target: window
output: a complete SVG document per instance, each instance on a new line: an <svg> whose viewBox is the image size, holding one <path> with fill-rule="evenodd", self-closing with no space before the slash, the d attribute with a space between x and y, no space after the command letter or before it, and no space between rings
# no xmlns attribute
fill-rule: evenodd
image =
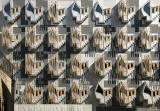
<svg viewBox="0 0 160 111"><path fill-rule="evenodd" d="M87 90L85 90L85 94L89 93L87 91Z"/></svg>
<svg viewBox="0 0 160 111"><path fill-rule="evenodd" d="M156 7L156 12L158 12L158 7Z"/></svg>
<svg viewBox="0 0 160 111"><path fill-rule="evenodd" d="M39 8L39 12L41 13L41 8Z"/></svg>
<svg viewBox="0 0 160 111"><path fill-rule="evenodd" d="M133 35L131 35L131 42L134 38Z"/></svg>
<svg viewBox="0 0 160 111"><path fill-rule="evenodd" d="M38 91L35 91L35 96L38 96Z"/></svg>
<svg viewBox="0 0 160 111"><path fill-rule="evenodd" d="M128 42L130 42L130 36L128 36Z"/></svg>
<svg viewBox="0 0 160 111"><path fill-rule="evenodd" d="M36 68L38 68L39 64L40 63L36 63Z"/></svg>
<svg viewBox="0 0 160 111"><path fill-rule="evenodd" d="M83 65L84 69L85 67L85 62Z"/></svg>
<svg viewBox="0 0 160 111"><path fill-rule="evenodd" d="M155 13L155 11L153 7L152 9L152 13Z"/></svg>
<svg viewBox="0 0 160 111"><path fill-rule="evenodd" d="M129 9L128 7L128 12L129 14L134 12L134 7L130 7Z"/></svg>
<svg viewBox="0 0 160 111"><path fill-rule="evenodd" d="M130 64L128 64L128 69L130 69Z"/></svg>
<svg viewBox="0 0 160 111"><path fill-rule="evenodd" d="M108 67L112 66L111 65L110 61L109 63L108 61Z"/></svg>
<svg viewBox="0 0 160 111"><path fill-rule="evenodd" d="M81 66L82 70L84 68L82 63Z"/></svg>
<svg viewBox="0 0 160 111"><path fill-rule="evenodd" d="M18 94L18 90L15 90L15 94Z"/></svg>
<svg viewBox="0 0 160 111"><path fill-rule="evenodd" d="M37 34L35 37L36 40L34 41L38 41L39 40L39 36Z"/></svg>
<svg viewBox="0 0 160 111"><path fill-rule="evenodd" d="M151 40L152 38L152 43L154 40L154 36L152 36Z"/></svg>
<svg viewBox="0 0 160 111"><path fill-rule="evenodd" d="M157 95L159 95L159 91L157 89L156 94Z"/></svg>
<svg viewBox="0 0 160 111"><path fill-rule="evenodd" d="M64 95L64 89L62 89L62 95Z"/></svg>
<svg viewBox="0 0 160 111"><path fill-rule="evenodd" d="M39 90L39 94L41 95L41 90Z"/></svg>
<svg viewBox="0 0 160 111"><path fill-rule="evenodd" d="M62 39L60 40L64 40L64 37L61 35L58 37Z"/></svg>
<svg viewBox="0 0 160 111"><path fill-rule="evenodd" d="M64 14L64 9L62 9L62 14Z"/></svg>
<svg viewBox="0 0 160 111"><path fill-rule="evenodd" d="M132 92L130 90L129 92L129 96L132 96Z"/></svg>
<svg viewBox="0 0 160 111"><path fill-rule="evenodd" d="M85 90L83 90L83 95L85 95Z"/></svg>
<svg viewBox="0 0 160 111"><path fill-rule="evenodd" d="M87 65L88 64L84 63L81 65L82 69L83 69L87 67Z"/></svg>
<svg viewBox="0 0 160 111"><path fill-rule="evenodd" d="M18 40L18 35L16 35L16 40Z"/></svg>
<svg viewBox="0 0 160 111"><path fill-rule="evenodd" d="M107 96L107 90L105 90L105 96Z"/></svg>
<svg viewBox="0 0 160 111"><path fill-rule="evenodd" d="M83 90L82 92L81 90L81 95L84 96Z"/></svg>
<svg viewBox="0 0 160 111"><path fill-rule="evenodd" d="M107 68L107 63L105 63L105 68Z"/></svg>
<svg viewBox="0 0 160 111"><path fill-rule="evenodd" d="M59 10L59 15L61 15L61 10Z"/></svg>
<svg viewBox="0 0 160 111"><path fill-rule="evenodd" d="M134 7L130 8L132 9L132 12L134 12Z"/></svg>
<svg viewBox="0 0 160 111"><path fill-rule="evenodd" d="M39 8L35 8L34 10L35 14L39 14L38 9Z"/></svg>
<svg viewBox="0 0 160 111"><path fill-rule="evenodd" d="M54 93L57 94L57 90L55 89L54 88Z"/></svg>
<svg viewBox="0 0 160 111"><path fill-rule="evenodd" d="M78 88L77 93L78 95L80 92Z"/></svg>
<svg viewBox="0 0 160 111"><path fill-rule="evenodd" d="M130 7L128 10L128 13L130 13Z"/></svg>
<svg viewBox="0 0 160 111"><path fill-rule="evenodd" d="M155 68L158 68L158 64L156 62L155 64Z"/></svg>
<svg viewBox="0 0 160 111"><path fill-rule="evenodd" d="M84 36L82 36L82 41L84 41Z"/></svg>
<svg viewBox="0 0 160 111"><path fill-rule="evenodd" d="M60 90L59 92L59 96L62 96L62 94Z"/></svg>
<svg viewBox="0 0 160 111"><path fill-rule="evenodd" d="M156 95L155 91L153 91L152 94L153 97L157 96Z"/></svg>
<svg viewBox="0 0 160 111"><path fill-rule="evenodd" d="M153 63L152 65L152 69L158 68L158 64L157 63Z"/></svg>
<svg viewBox="0 0 160 111"><path fill-rule="evenodd" d="M14 8L10 9L12 10L12 14L15 14L15 9Z"/></svg>
<svg viewBox="0 0 160 111"><path fill-rule="evenodd" d="M108 9L107 12L107 14L110 14L110 9Z"/></svg>
<svg viewBox="0 0 160 111"><path fill-rule="evenodd" d="M59 68L61 68L61 63L59 63Z"/></svg>
<svg viewBox="0 0 160 111"><path fill-rule="evenodd" d="M155 69L155 64L152 64L152 69Z"/></svg>
<svg viewBox="0 0 160 111"><path fill-rule="evenodd" d="M85 68L87 68L87 63L85 63Z"/></svg>
<svg viewBox="0 0 160 111"><path fill-rule="evenodd" d="M103 10L104 15L108 15L107 14L106 10Z"/></svg>
<svg viewBox="0 0 160 111"><path fill-rule="evenodd" d="M132 90L132 95L135 95L135 90Z"/></svg>
<svg viewBox="0 0 160 111"><path fill-rule="evenodd" d="M41 62L39 62L39 67L41 67Z"/></svg>
<svg viewBox="0 0 160 111"><path fill-rule="evenodd" d="M62 36L63 40L65 40L65 36L64 35Z"/></svg>
<svg viewBox="0 0 160 111"><path fill-rule="evenodd" d="M107 41L107 37L105 37L104 40Z"/></svg>
<svg viewBox="0 0 160 111"><path fill-rule="evenodd" d="M110 40L110 36L106 36L108 37L108 40Z"/></svg>
<svg viewBox="0 0 160 111"><path fill-rule="evenodd" d="M15 12L18 12L18 8L15 8Z"/></svg>
<svg viewBox="0 0 160 111"><path fill-rule="evenodd" d="M11 40L13 41L11 42L16 42L14 41L18 40L18 35L13 35Z"/></svg>
<svg viewBox="0 0 160 111"><path fill-rule="evenodd" d="M16 67L17 69L18 64L16 63L13 64L15 69Z"/></svg>
<svg viewBox="0 0 160 111"><path fill-rule="evenodd" d="M87 8L85 8L85 13L87 13Z"/></svg>
<svg viewBox="0 0 160 111"><path fill-rule="evenodd" d="M128 42L133 41L134 38L133 35L129 35L131 36L128 36Z"/></svg>
<svg viewBox="0 0 160 111"><path fill-rule="evenodd" d="M87 34L85 37L86 41L87 39Z"/></svg>
<svg viewBox="0 0 160 111"><path fill-rule="evenodd" d="M41 35L39 35L39 40L41 40Z"/></svg>
<svg viewBox="0 0 160 111"><path fill-rule="evenodd" d="M81 12L81 14L84 14L84 9L82 7Z"/></svg>
<svg viewBox="0 0 160 111"><path fill-rule="evenodd" d="M64 62L62 62L62 67L64 67Z"/></svg>
<svg viewBox="0 0 160 111"><path fill-rule="evenodd" d="M33 67L34 68L36 68L36 62Z"/></svg>
<svg viewBox="0 0 160 111"><path fill-rule="evenodd" d="M80 66L78 61L77 66L79 67Z"/></svg>
<svg viewBox="0 0 160 111"><path fill-rule="evenodd" d="M155 35L154 38L155 42L157 39L157 35Z"/></svg>
<svg viewBox="0 0 160 111"><path fill-rule="evenodd" d="M111 90L110 91L109 89L108 94L111 94Z"/></svg>

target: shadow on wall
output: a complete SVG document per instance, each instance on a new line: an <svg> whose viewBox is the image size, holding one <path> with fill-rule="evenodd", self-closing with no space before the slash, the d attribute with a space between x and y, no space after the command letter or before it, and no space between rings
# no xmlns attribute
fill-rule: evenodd
<svg viewBox="0 0 160 111"><path fill-rule="evenodd" d="M8 89L5 83L2 81L3 97L4 99L4 111L13 111L14 107L13 109L14 106L14 104L13 100L12 95Z"/></svg>

